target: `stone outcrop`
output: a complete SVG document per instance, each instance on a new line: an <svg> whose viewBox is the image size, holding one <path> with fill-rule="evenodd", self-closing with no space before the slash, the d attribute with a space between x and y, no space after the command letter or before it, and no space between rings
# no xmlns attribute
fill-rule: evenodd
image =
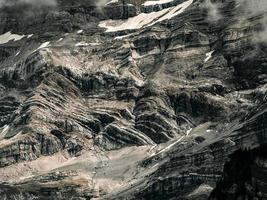
<svg viewBox="0 0 267 200"><path fill-rule="evenodd" d="M34 11L29 16L24 13L32 8L25 5L24 12L15 6L1 8L0 15L0 174L4 181L0 183L0 194L8 199L44 199L47 195L54 199L65 199L71 197L78 199L221 199L233 199L241 195L241 199L256 197L265 198L265 183L260 174L264 174L265 157L260 154L266 147L266 80L266 41L260 41L256 38L263 30L264 13L249 15L245 12L243 3L234 0L216 1L212 2L220 14L217 19L213 19L204 0L159 1L155 3L134 0L101 2L75 1L58 1L58 6ZM251 157L247 162L242 159L248 155ZM244 168L240 169L240 162ZM247 171L252 172L247 176Z"/></svg>

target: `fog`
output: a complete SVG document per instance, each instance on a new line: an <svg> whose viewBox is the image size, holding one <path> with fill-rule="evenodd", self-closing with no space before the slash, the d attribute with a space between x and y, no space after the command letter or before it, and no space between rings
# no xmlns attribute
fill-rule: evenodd
<svg viewBox="0 0 267 200"><path fill-rule="evenodd" d="M22 5L28 5L34 7L40 8L41 7L53 7L57 5L57 1L55 0L0 0L0 7L8 7Z"/></svg>

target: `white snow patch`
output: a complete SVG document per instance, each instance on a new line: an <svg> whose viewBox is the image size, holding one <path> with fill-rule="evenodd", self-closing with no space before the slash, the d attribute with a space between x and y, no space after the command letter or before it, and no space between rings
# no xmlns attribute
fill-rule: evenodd
<svg viewBox="0 0 267 200"><path fill-rule="evenodd" d="M36 50L37 50L48 47L50 43L50 41L46 42L45 42L40 45Z"/></svg>
<svg viewBox="0 0 267 200"><path fill-rule="evenodd" d="M120 1L116 0L112 0L107 3L105 4L107 5L115 3L118 3Z"/></svg>
<svg viewBox="0 0 267 200"><path fill-rule="evenodd" d="M79 34L83 33L83 30L79 30L78 29L77 34Z"/></svg>
<svg viewBox="0 0 267 200"><path fill-rule="evenodd" d="M211 52L206 53L206 57L204 61L205 62L206 62L211 58L213 53L215 52L213 51L209 51Z"/></svg>
<svg viewBox="0 0 267 200"><path fill-rule="evenodd" d="M189 197L192 196L201 194L206 193L210 193L213 189L210 185L204 184L201 185L197 188L190 194L188 195Z"/></svg>
<svg viewBox="0 0 267 200"><path fill-rule="evenodd" d="M27 37L28 39L32 37L34 34L31 34L27 35Z"/></svg>
<svg viewBox="0 0 267 200"><path fill-rule="evenodd" d="M61 38L57 40L57 43L62 41L64 39L62 38Z"/></svg>
<svg viewBox="0 0 267 200"><path fill-rule="evenodd" d="M89 45L94 46L100 45L102 43L98 43L96 42L94 43L89 43Z"/></svg>
<svg viewBox="0 0 267 200"><path fill-rule="evenodd" d="M76 47L80 47L89 46L89 43L83 42L83 41L75 44Z"/></svg>
<svg viewBox="0 0 267 200"><path fill-rule="evenodd" d="M142 27L146 26L159 18L168 12L169 9L165 9L158 12L144 13L142 13L125 21L121 20L112 20L102 21L99 25L100 27L107 28L106 32L114 32L123 30L138 29L142 28Z"/></svg>
<svg viewBox="0 0 267 200"><path fill-rule="evenodd" d="M133 34L128 34L126 35L118 36L113 39L115 40L120 40L128 37L132 35Z"/></svg>
<svg viewBox="0 0 267 200"><path fill-rule="evenodd" d="M167 20L165 19L170 19L180 14L193 3L193 0L189 0L187 1L186 1L176 6L172 9L164 16L160 19L160 21Z"/></svg>
<svg viewBox="0 0 267 200"><path fill-rule="evenodd" d="M16 41L20 40L26 36L24 35L12 34L10 31L4 34L0 35L0 44L4 44L9 42L10 41Z"/></svg>
<svg viewBox="0 0 267 200"><path fill-rule="evenodd" d="M186 131L186 136L188 136L192 130L192 128L190 128L190 129Z"/></svg>
<svg viewBox="0 0 267 200"><path fill-rule="evenodd" d="M20 51L18 51L15 55L15 57L19 55L20 53Z"/></svg>
<svg viewBox="0 0 267 200"><path fill-rule="evenodd" d="M75 46L78 47L92 46L96 46L101 44L99 43L87 43L83 41L82 42L76 43Z"/></svg>
<svg viewBox="0 0 267 200"><path fill-rule="evenodd" d="M156 153L152 153L149 157L154 157L152 156L156 155Z"/></svg>
<svg viewBox="0 0 267 200"><path fill-rule="evenodd" d="M167 3L173 2L173 0L160 0L156 1L147 1L143 4L141 5L148 6L155 5L159 5Z"/></svg>
<svg viewBox="0 0 267 200"><path fill-rule="evenodd" d="M139 28L150 26L161 21L175 17L175 16L180 14L193 3L193 0L188 0L176 6L164 9L156 12L146 13L142 13L134 17L130 18L126 20L107 20L100 22L99 27L106 28L106 32L114 32L118 31L136 29L141 29Z"/></svg>
<svg viewBox="0 0 267 200"><path fill-rule="evenodd" d="M211 132L213 130L207 129L206 132Z"/></svg>
<svg viewBox="0 0 267 200"><path fill-rule="evenodd" d="M154 145L149 149L149 153L150 152L158 145Z"/></svg>
<svg viewBox="0 0 267 200"><path fill-rule="evenodd" d="M150 168L154 168L158 166L160 164L157 163Z"/></svg>
<svg viewBox="0 0 267 200"><path fill-rule="evenodd" d="M176 141L172 143L166 147L162 149L162 150L157 153L158 154L162 153L167 150L169 149L176 144L181 141L184 137L183 135L182 137L181 137Z"/></svg>
<svg viewBox="0 0 267 200"><path fill-rule="evenodd" d="M3 129L0 134L0 139L4 137L7 132L9 128L9 125L5 125L3 128Z"/></svg>

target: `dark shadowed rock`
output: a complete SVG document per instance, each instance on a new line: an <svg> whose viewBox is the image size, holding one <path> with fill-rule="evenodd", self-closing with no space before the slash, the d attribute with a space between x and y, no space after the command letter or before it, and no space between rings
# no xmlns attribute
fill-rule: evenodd
<svg viewBox="0 0 267 200"><path fill-rule="evenodd" d="M266 181L264 177L266 169L266 132L267 68L266 43L263 39L265 14L256 12L252 15L248 14L242 2L234 0L215 1L189 0L173 0L147 1L139 0L85 1L59 0L55 6L34 8L28 5L0 7L0 176L0 196L6 199L157 199L258 199L266 199Z"/></svg>

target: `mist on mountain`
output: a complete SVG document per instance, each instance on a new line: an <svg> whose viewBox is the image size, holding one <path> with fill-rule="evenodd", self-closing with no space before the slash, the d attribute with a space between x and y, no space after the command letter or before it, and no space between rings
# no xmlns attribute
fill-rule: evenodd
<svg viewBox="0 0 267 200"><path fill-rule="evenodd" d="M238 1L244 10L246 16L251 17L262 15L261 26L261 30L259 30L259 32L254 35L254 41L257 43L267 43L267 14L266 16L267 8L267 1L265 0L252 0L254 1L246 0L238 0Z"/></svg>
<svg viewBox="0 0 267 200"><path fill-rule="evenodd" d="M0 0L0 7L4 7L17 6L26 5L31 6L36 8L37 7L53 7L57 5L57 1L55 0Z"/></svg>
<svg viewBox="0 0 267 200"><path fill-rule="evenodd" d="M204 1L204 5L203 7L207 9L208 13L208 17L207 19L211 22L215 22L221 19L222 17L222 16L219 10L219 3L217 2L213 2L210 0L206 0Z"/></svg>
<svg viewBox="0 0 267 200"><path fill-rule="evenodd" d="M1 12L0 10L0 15L5 15L11 17L11 18L20 19L24 20L25 18L32 17L38 15L40 15L49 11L49 10L57 8L58 4L57 0L0 0L0 6Z"/></svg>

